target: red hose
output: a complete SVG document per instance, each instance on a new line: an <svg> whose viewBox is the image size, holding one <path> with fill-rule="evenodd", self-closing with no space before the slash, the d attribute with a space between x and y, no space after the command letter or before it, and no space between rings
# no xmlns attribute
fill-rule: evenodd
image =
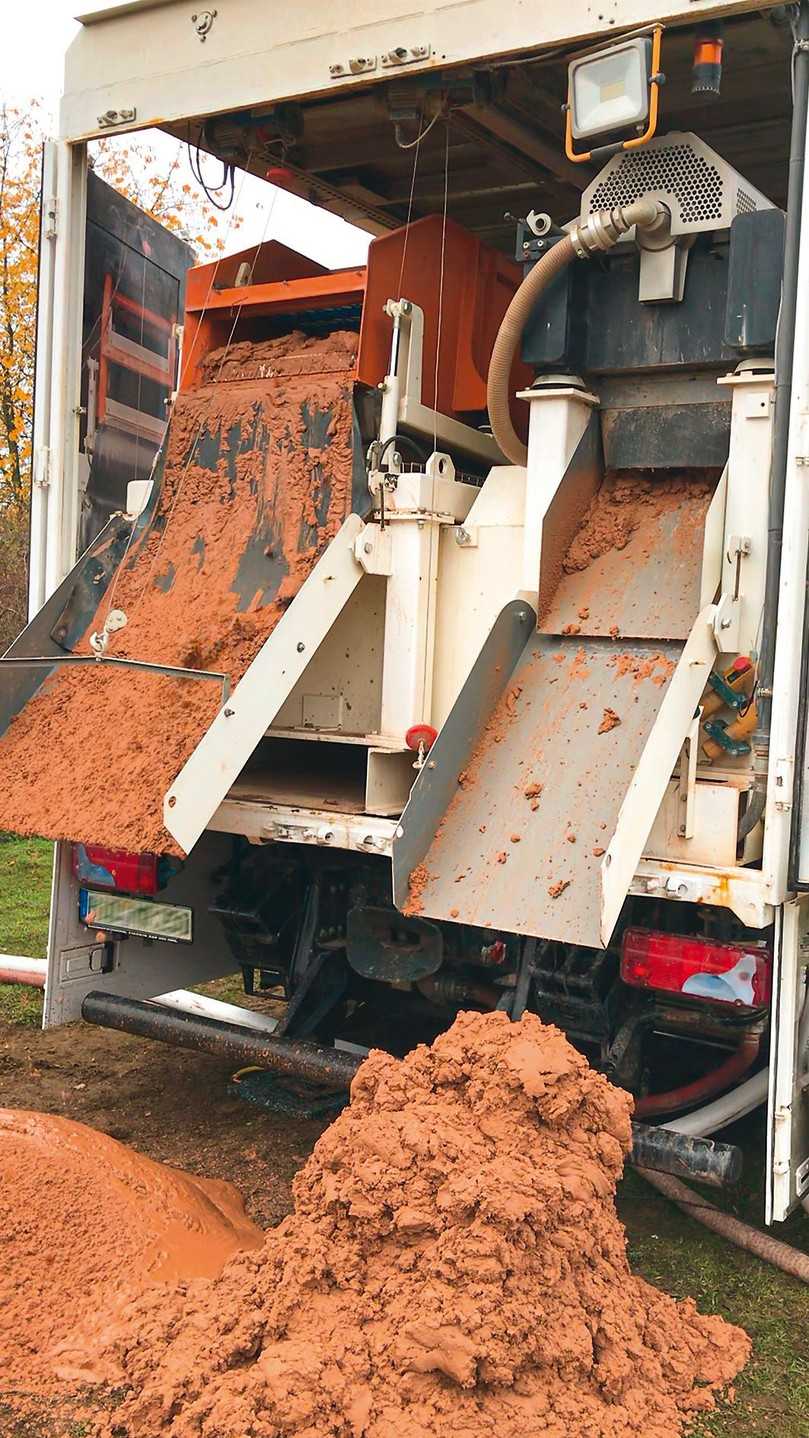
<svg viewBox="0 0 809 1438"><path fill-rule="evenodd" d="M735 1084L749 1071L758 1056L760 1048L760 1036L757 1032L745 1031L737 1048L719 1066L695 1081L663 1093L644 1096L636 1101L634 1114L638 1120L664 1115L703 1103Z"/></svg>

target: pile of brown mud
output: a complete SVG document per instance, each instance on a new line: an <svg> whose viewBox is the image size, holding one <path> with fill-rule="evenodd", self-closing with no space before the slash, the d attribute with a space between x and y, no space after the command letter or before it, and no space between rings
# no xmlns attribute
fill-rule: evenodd
<svg viewBox="0 0 809 1438"><path fill-rule="evenodd" d="M89 635L100 628L111 607L125 611L128 624L110 637L107 655L227 674L232 687L241 678L351 509L352 451L352 391L357 335L339 331L323 339L294 335L211 353L203 367L203 386L177 398L169 426L154 513L117 571L73 652L90 654ZM0 738L0 827L14 832L109 845L135 851L179 852L163 824L163 796L221 706L222 684L110 667L83 666L55 671Z"/></svg>
<svg viewBox="0 0 809 1438"><path fill-rule="evenodd" d="M232 1185L216 1180L199 1179L145 1158L112 1138L71 1120L32 1112L0 1109L0 1368L3 1389L18 1383L28 1388L57 1363L58 1346L90 1314L110 1316L118 1306L149 1285L217 1275L235 1251L260 1246L262 1233L246 1216L240 1196Z"/></svg>
<svg viewBox="0 0 809 1438"><path fill-rule="evenodd" d="M232 1258L220 1277L142 1293L112 1328L92 1323L60 1361L64 1378L125 1384L129 1392L102 1430L119 1438L163 1434L176 1438L451 1438L675 1438L738 1372L751 1350L746 1334L715 1316L701 1316L690 1301L676 1302L631 1273L613 1195L630 1142L630 1098L595 1073L559 1032L529 1015L515 1025L502 1013L466 1013L429 1048L419 1046L402 1061L374 1051L354 1079L350 1106L325 1133L294 1182L295 1212L267 1235L262 1249Z"/></svg>

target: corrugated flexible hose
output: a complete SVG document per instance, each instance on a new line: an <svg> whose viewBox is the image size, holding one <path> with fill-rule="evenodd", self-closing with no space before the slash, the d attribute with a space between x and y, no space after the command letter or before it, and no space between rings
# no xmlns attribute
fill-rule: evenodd
<svg viewBox="0 0 809 1438"><path fill-rule="evenodd" d="M661 201L645 198L611 210L596 212L551 247L528 273L509 304L497 335L490 360L487 382L487 408L494 438L505 457L514 464L526 465L527 448L515 431L510 414L510 374L513 360L525 326L536 304L551 283L575 257L585 258L595 251L607 251L634 226L649 230L667 227L671 218Z"/></svg>
<svg viewBox="0 0 809 1438"><path fill-rule="evenodd" d="M503 318L492 352L487 379L487 407L494 437L504 455L514 464L525 465L527 458L527 448L515 431L510 414L510 374L515 353L530 314L541 296L553 280L577 256L571 238L567 236L551 247L530 271L514 295Z"/></svg>
<svg viewBox="0 0 809 1438"><path fill-rule="evenodd" d="M805 1283L809 1284L809 1255L765 1234L717 1208L701 1195L694 1192L674 1177L644 1169L637 1169L646 1181L683 1211L723 1238Z"/></svg>

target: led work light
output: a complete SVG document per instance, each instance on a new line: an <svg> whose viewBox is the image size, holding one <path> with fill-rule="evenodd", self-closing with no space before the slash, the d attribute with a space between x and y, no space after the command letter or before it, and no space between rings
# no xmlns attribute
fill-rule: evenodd
<svg viewBox="0 0 809 1438"><path fill-rule="evenodd" d="M573 61L569 68L569 82L573 138L584 139L611 131L633 127L646 121L649 113L650 85L651 40L647 37L640 37L624 42L598 54Z"/></svg>
<svg viewBox="0 0 809 1438"><path fill-rule="evenodd" d="M658 88L663 78L659 71L662 29L656 26L653 32L629 37L607 48L574 59L568 66L568 83L566 135L566 151L569 159L580 162L591 159L592 151L576 153L574 141L622 131L633 131L635 137L616 141L603 149L613 152L642 145L652 138L657 124Z"/></svg>

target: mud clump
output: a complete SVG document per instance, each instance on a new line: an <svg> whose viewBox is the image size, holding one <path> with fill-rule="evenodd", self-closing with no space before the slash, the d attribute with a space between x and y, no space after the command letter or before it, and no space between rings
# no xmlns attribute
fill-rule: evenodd
<svg viewBox="0 0 809 1438"><path fill-rule="evenodd" d="M57 1350L78 1321L87 1322L88 1314L100 1314L106 1322L118 1307L150 1285L216 1275L235 1251L259 1246L262 1232L247 1219L238 1191L229 1183L196 1178L143 1157L108 1136L64 1118L30 1112L0 1109L0 1332L0 1370L6 1383L21 1382L27 1389L61 1364Z"/></svg>
<svg viewBox="0 0 809 1438"><path fill-rule="evenodd" d="M602 485L588 507L562 561L563 572L570 573L585 570L595 560L611 551L625 549L636 530L649 519L657 518L667 510L678 508L686 495L692 499L698 496L706 505L711 486L708 481L691 477L674 477L651 480L616 471L606 475Z"/></svg>
<svg viewBox="0 0 809 1438"><path fill-rule="evenodd" d="M202 386L177 398L154 483L158 492L153 512L141 524L87 626L68 641L72 653L90 655L89 638L113 607L125 611L128 624L110 637L107 656L223 673L235 688L351 509L353 385L356 334L339 332L318 340L294 334L257 345L244 344L208 356ZM163 825L163 797L222 705L223 687L220 681L172 677L133 669L87 665L53 672L0 739L0 827L11 831L143 851L181 852Z"/></svg>
<svg viewBox="0 0 809 1438"><path fill-rule="evenodd" d="M598 726L597 733L602 734L610 731L621 723L620 715L619 717L612 708L606 707L603 711L603 716Z"/></svg>
<svg viewBox="0 0 809 1438"><path fill-rule="evenodd" d="M95 1348L76 1340L85 1375L128 1385L129 1393L101 1431L121 1437L232 1438L483 1438L675 1438L735 1375L750 1354L747 1336L718 1317L699 1315L691 1301L677 1302L631 1274L613 1199L630 1139L630 1098L595 1073L559 1032L530 1015L512 1025L505 1014L466 1014L431 1046L416 1048L402 1061L374 1051L352 1082L351 1104L322 1137L294 1184L295 1209L255 1252L234 1257L220 1276L141 1295Z"/></svg>

